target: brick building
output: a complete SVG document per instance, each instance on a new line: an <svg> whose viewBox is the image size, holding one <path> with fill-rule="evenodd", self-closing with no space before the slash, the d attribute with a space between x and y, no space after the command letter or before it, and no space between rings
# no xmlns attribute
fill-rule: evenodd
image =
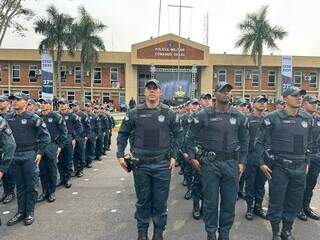
<svg viewBox="0 0 320 240"><path fill-rule="evenodd" d="M164 96L172 98L175 92L179 87L185 90L188 97L198 97L201 92L211 92L218 81L226 81L234 86L233 99L244 97L250 99L254 98L258 92L258 70L250 56L227 54L209 54L209 47L177 36L173 34L169 34L132 45L131 52L101 52L98 65L85 71L85 93L86 97L102 103L112 101L117 109L121 103L128 103L131 97L143 102L143 89L145 82L152 77L158 78L163 85ZM36 49L0 49L0 94L7 94L22 90L27 93L33 98L38 98L41 94L41 68L40 55ZM293 73L292 80L294 85L302 87L310 93L320 97L320 86L319 81L320 57L311 57L293 56ZM79 53L74 58L64 54L62 61L61 73L62 77L62 95L70 100L75 99L80 99L80 66ZM281 56L268 55L263 57L263 72L262 91L271 101L280 95L281 73ZM55 85L53 95L57 95Z"/></svg>

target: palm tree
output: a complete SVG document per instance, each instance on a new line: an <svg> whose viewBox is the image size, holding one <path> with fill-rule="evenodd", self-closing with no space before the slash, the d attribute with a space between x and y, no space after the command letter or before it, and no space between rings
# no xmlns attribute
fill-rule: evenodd
<svg viewBox="0 0 320 240"><path fill-rule="evenodd" d="M92 18L92 16L87 12L83 6L79 6L79 20L73 26L74 46L74 50L78 50L81 51L80 56L81 66L80 64L81 70L81 101L83 106L85 98L84 89L84 72L85 68L90 68L98 62L99 54L99 50L105 51L105 46L102 39L96 34L103 31L107 26L101 22Z"/></svg>
<svg viewBox="0 0 320 240"><path fill-rule="evenodd" d="M40 33L46 37L40 42L39 47L39 52L41 53L45 51L49 51L53 57L56 50L56 67L58 91L58 97L61 98L61 60L63 53L63 48L70 48L71 36L71 27L74 19L70 16L68 14L60 13L55 6L51 5L46 10L48 16L47 18L41 17L36 20L34 24L34 29L36 33Z"/></svg>
<svg viewBox="0 0 320 240"><path fill-rule="evenodd" d="M243 54L247 54L250 52L252 58L255 64L258 64L259 76L259 94L261 94L262 86L262 65L263 49L266 45L266 47L272 50L277 50L278 48L275 42L278 39L282 40L288 33L280 26L271 26L267 18L268 6L264 6L256 13L251 13L246 16L245 20L238 25L241 32L241 34L235 44L235 47L242 47Z"/></svg>

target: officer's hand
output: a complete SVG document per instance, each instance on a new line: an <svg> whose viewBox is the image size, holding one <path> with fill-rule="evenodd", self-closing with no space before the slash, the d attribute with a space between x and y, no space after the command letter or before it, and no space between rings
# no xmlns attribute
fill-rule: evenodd
<svg viewBox="0 0 320 240"><path fill-rule="evenodd" d="M172 174L175 168L176 160L174 158L170 158L170 161L169 168L171 171Z"/></svg>
<svg viewBox="0 0 320 240"><path fill-rule="evenodd" d="M264 173L268 180L271 180L272 179L272 175L270 174L272 174L272 170L265 164L264 164L260 166L260 170Z"/></svg>
<svg viewBox="0 0 320 240"><path fill-rule="evenodd" d="M118 158L119 163L122 168L127 172L128 172L127 165L124 159L125 158Z"/></svg>
<svg viewBox="0 0 320 240"><path fill-rule="evenodd" d="M201 165L199 161L195 159L192 159L191 162L192 166L198 175L200 175L201 171Z"/></svg>
<svg viewBox="0 0 320 240"><path fill-rule="evenodd" d="M185 160L188 160L189 156L187 153L182 153L183 156Z"/></svg>
<svg viewBox="0 0 320 240"><path fill-rule="evenodd" d="M76 142L76 140L74 138L72 141L72 146L74 149Z"/></svg>
<svg viewBox="0 0 320 240"><path fill-rule="evenodd" d="M308 174L309 169L309 165L307 163L306 168L306 174ZM1 178L0 177L0 179L1 179Z"/></svg>
<svg viewBox="0 0 320 240"><path fill-rule="evenodd" d="M0 180L1 180L4 174L4 173L0 171Z"/></svg>
<svg viewBox="0 0 320 240"><path fill-rule="evenodd" d="M59 146L57 149L56 156L59 157L61 150L61 148Z"/></svg>
<svg viewBox="0 0 320 240"><path fill-rule="evenodd" d="M38 168L39 166L39 164L41 160L42 156L39 154L37 154L35 159L35 163Z"/></svg>
<svg viewBox="0 0 320 240"><path fill-rule="evenodd" d="M239 178L241 178L245 170L245 165L242 163L240 163L239 166Z"/></svg>
<svg viewBox="0 0 320 240"><path fill-rule="evenodd" d="M88 139L88 137L85 137L84 140L85 145Z"/></svg>

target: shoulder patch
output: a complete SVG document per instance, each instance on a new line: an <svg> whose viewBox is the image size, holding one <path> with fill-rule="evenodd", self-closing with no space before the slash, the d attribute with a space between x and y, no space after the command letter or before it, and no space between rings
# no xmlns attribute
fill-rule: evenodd
<svg viewBox="0 0 320 240"><path fill-rule="evenodd" d="M267 118L263 120L265 121L264 122L265 126L270 126L271 124L270 120Z"/></svg>
<svg viewBox="0 0 320 240"><path fill-rule="evenodd" d="M12 134L12 130L8 127L7 127L4 132L8 135L10 136Z"/></svg>
<svg viewBox="0 0 320 240"><path fill-rule="evenodd" d="M36 122L35 126L38 127L40 126L42 121L41 120L39 117L37 120L36 118Z"/></svg>
<svg viewBox="0 0 320 240"><path fill-rule="evenodd" d="M46 128L46 126L45 122L42 122L41 127Z"/></svg>

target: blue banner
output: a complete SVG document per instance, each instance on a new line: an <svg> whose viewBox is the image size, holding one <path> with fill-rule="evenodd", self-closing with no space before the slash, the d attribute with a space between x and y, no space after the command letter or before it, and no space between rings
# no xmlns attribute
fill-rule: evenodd
<svg viewBox="0 0 320 240"><path fill-rule="evenodd" d="M52 100L53 98L53 61L52 56L48 53L43 53L41 56L41 62L42 82L42 88L41 90L42 94L42 98Z"/></svg>
<svg viewBox="0 0 320 240"><path fill-rule="evenodd" d="M292 82L292 56L282 56L281 76L281 87L282 91L290 86L291 86Z"/></svg>

